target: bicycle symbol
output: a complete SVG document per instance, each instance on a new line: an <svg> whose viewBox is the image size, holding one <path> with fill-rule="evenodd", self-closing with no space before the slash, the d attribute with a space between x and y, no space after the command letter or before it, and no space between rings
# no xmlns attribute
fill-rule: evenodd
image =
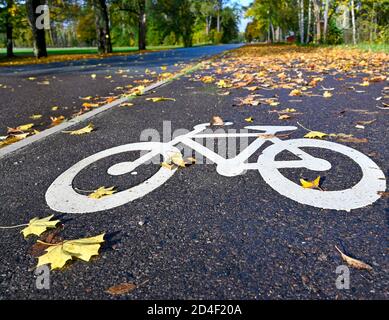
<svg viewBox="0 0 389 320"><path fill-rule="evenodd" d="M83 169L100 160L110 156L133 151L142 151L144 154L134 161L122 162L111 166L108 170L108 174L118 176L130 173L157 156L161 156L167 161L172 153L179 153L178 144L183 144L207 158L217 165L216 170L220 175L231 177L241 175L247 170L257 170L268 185L280 194L299 203L319 208L349 211L372 204L380 198L378 192L386 190L386 181L384 173L369 157L354 149L330 141L304 139L282 140L275 136L278 132L292 131L298 128L290 126L249 126L244 128L250 130L261 131L264 138L258 139L259 133L225 133L219 134L202 132L211 124L207 123L195 126L193 131L187 134L179 136L167 143L153 142L144 142L123 145L102 151L86 158L77 163L59 176L46 191L46 201L50 208L56 211L66 213L92 213L112 209L141 198L164 184L177 171L161 167L153 176L137 185L128 189L100 199L92 199L75 191L73 187L73 180ZM354 187L345 190L331 191L323 191L303 188L296 183L283 176L279 170L286 168L305 168L315 171L326 171L331 169L332 165L326 160L314 157L299 148L305 147L326 149L337 152L348 157L358 164L362 171L362 178ZM234 158L226 159L193 139L202 138L240 138L238 137L258 137ZM266 148L258 158L257 163L249 163L249 159L267 140L274 144ZM275 161L276 156L284 151L288 151L295 155L300 160L284 161Z"/></svg>

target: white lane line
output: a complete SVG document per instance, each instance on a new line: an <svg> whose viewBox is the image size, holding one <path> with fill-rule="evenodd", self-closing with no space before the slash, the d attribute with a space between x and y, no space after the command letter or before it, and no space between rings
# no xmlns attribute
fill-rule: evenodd
<svg viewBox="0 0 389 320"><path fill-rule="evenodd" d="M0 159L16 151L26 147L33 143L40 141L54 134L69 128L89 119L118 105L131 99L131 97L124 97L110 103L72 119L54 127L45 130L39 133L17 142L7 146L0 149ZM185 68L177 74L171 78L157 82L148 86L144 89L143 93L147 93L161 86L179 78L184 75L192 72L198 69L203 65L205 60L203 60L190 69Z"/></svg>

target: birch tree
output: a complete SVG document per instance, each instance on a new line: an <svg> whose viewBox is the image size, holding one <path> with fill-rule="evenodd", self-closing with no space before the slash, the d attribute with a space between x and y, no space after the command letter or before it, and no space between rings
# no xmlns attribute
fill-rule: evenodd
<svg viewBox="0 0 389 320"><path fill-rule="evenodd" d="M329 6L329 0L325 0L324 18L324 23L323 38L323 42L325 43L327 42L328 24Z"/></svg>
<svg viewBox="0 0 389 320"><path fill-rule="evenodd" d="M300 42L304 44L305 43L304 30L304 0L299 0L299 24L300 38Z"/></svg>
<svg viewBox="0 0 389 320"><path fill-rule="evenodd" d="M308 17L307 28L306 43L309 43L310 41L311 26L312 14L312 0L309 0L308 11Z"/></svg>
<svg viewBox="0 0 389 320"><path fill-rule="evenodd" d="M351 0L350 5L351 9L352 25L352 35L353 43L355 46L357 42L356 39L356 29L355 12L355 5L354 0Z"/></svg>

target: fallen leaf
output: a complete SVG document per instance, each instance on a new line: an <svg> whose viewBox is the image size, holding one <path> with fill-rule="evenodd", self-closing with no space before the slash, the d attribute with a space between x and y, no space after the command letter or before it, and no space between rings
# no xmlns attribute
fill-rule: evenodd
<svg viewBox="0 0 389 320"><path fill-rule="evenodd" d="M287 115L281 115L280 117L279 115L279 120L286 120L291 119L291 116Z"/></svg>
<svg viewBox="0 0 389 320"><path fill-rule="evenodd" d="M133 103L125 102L121 104L120 103L120 107L130 107L134 105Z"/></svg>
<svg viewBox="0 0 389 320"><path fill-rule="evenodd" d="M320 181L321 177L319 175L315 180L311 181L307 181L303 179L300 179L300 182L303 188L308 189L320 189Z"/></svg>
<svg viewBox="0 0 389 320"><path fill-rule="evenodd" d="M97 75L95 74L91 74L91 77L93 80L96 79Z"/></svg>
<svg viewBox="0 0 389 320"><path fill-rule="evenodd" d="M379 195L383 198L389 198L389 192L385 192L381 191L382 192L378 192L378 196Z"/></svg>
<svg viewBox="0 0 389 320"><path fill-rule="evenodd" d="M173 98L157 97L153 97L151 98L146 98L147 101L157 102L166 101L175 101L177 100Z"/></svg>
<svg viewBox="0 0 389 320"><path fill-rule="evenodd" d="M289 95L290 96L301 96L302 94L302 92L300 90L296 89L295 89L291 91Z"/></svg>
<svg viewBox="0 0 389 320"><path fill-rule="evenodd" d="M131 292L137 288L137 286L133 283L121 283L123 284L116 285L111 287L104 292L111 294L112 295L120 295L125 294Z"/></svg>
<svg viewBox="0 0 389 320"><path fill-rule="evenodd" d="M55 215L51 215L49 216L41 219L37 218L37 217L30 220L28 226L22 230L21 231L21 232L25 238L30 235L35 235L40 236L45 230L55 228L56 226L60 221L61 220L56 220L50 221L54 216Z"/></svg>
<svg viewBox="0 0 389 320"><path fill-rule="evenodd" d="M344 138L340 138L336 141L347 143L367 143L368 141L368 139L364 138L348 137L342 137Z"/></svg>
<svg viewBox="0 0 389 320"><path fill-rule="evenodd" d="M186 167L186 163L183 158L181 153L179 152L177 152L170 156L170 161L174 164L180 167Z"/></svg>
<svg viewBox="0 0 389 320"><path fill-rule="evenodd" d="M92 108L99 107L99 104L97 103L90 103L86 102L81 105L85 108Z"/></svg>
<svg viewBox="0 0 389 320"><path fill-rule="evenodd" d="M59 125L61 123L65 120L65 117L64 116L60 116L58 117L50 117L51 121L51 126Z"/></svg>
<svg viewBox="0 0 389 320"><path fill-rule="evenodd" d="M305 138L314 139L318 138L321 139L327 136L327 134L322 132L316 131L312 131L308 133L303 137Z"/></svg>
<svg viewBox="0 0 389 320"><path fill-rule="evenodd" d="M232 87L232 84L224 80L220 80L217 84L218 88L228 88Z"/></svg>
<svg viewBox="0 0 389 320"><path fill-rule="evenodd" d="M254 118L252 117L248 117L250 118L246 118L245 121L250 123L254 122Z"/></svg>
<svg viewBox="0 0 389 320"><path fill-rule="evenodd" d="M353 258L345 254L336 246L335 247L336 249L340 254L342 258L348 265L357 269L363 270L367 270L371 271L373 268L369 265L360 260Z"/></svg>
<svg viewBox="0 0 389 320"><path fill-rule="evenodd" d="M19 131L26 131L32 128L35 125L32 123L29 124L21 125L16 128Z"/></svg>
<svg viewBox="0 0 389 320"><path fill-rule="evenodd" d="M51 270L58 269L62 268L66 263L66 262L75 258L80 259L87 262L90 261L91 257L97 255L101 245L104 241L104 235L106 234L102 234L94 237L72 240L66 240L62 242L57 244L51 245L46 249L46 253L38 258L38 262L37 267L48 264L50 264Z"/></svg>
<svg viewBox="0 0 389 320"><path fill-rule="evenodd" d="M375 118L374 120L366 121L357 121L357 124L360 125L364 126L372 124L377 121L376 120Z"/></svg>
<svg viewBox="0 0 389 320"><path fill-rule="evenodd" d="M94 125L90 123L85 127L81 129L72 131L63 131L63 133L67 133L71 135L80 135L87 134L93 131L94 129Z"/></svg>
<svg viewBox="0 0 389 320"><path fill-rule="evenodd" d="M215 78L211 76L205 76L201 78L201 81L204 83L208 83L206 84L210 83L213 83L215 80Z"/></svg>
<svg viewBox="0 0 389 320"><path fill-rule="evenodd" d="M43 117L42 116L41 114L35 114L29 117L29 118L33 120L37 120Z"/></svg>
<svg viewBox="0 0 389 320"><path fill-rule="evenodd" d="M327 91L325 91L323 95L324 98L331 98L333 95L331 92Z"/></svg>
<svg viewBox="0 0 389 320"><path fill-rule="evenodd" d="M103 186L96 190L92 193L87 196L90 198L95 199L99 199L103 197L109 196L115 193L116 193L115 187L106 188Z"/></svg>
<svg viewBox="0 0 389 320"><path fill-rule="evenodd" d="M224 123L223 119L219 116L213 116L210 122L211 125L214 126L223 126L224 124Z"/></svg>

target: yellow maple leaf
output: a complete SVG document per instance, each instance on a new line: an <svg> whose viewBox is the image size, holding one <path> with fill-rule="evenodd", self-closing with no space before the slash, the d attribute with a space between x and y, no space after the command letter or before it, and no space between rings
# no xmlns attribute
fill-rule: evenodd
<svg viewBox="0 0 389 320"><path fill-rule="evenodd" d="M133 103L125 102L121 104L120 103L120 107L130 107L134 105Z"/></svg>
<svg viewBox="0 0 389 320"><path fill-rule="evenodd" d="M41 114L35 114L29 117L29 118L33 120L37 120L43 117L42 116Z"/></svg>
<svg viewBox="0 0 389 320"><path fill-rule="evenodd" d="M32 128L35 125L32 123L29 124L21 125L16 128L17 130L22 131L26 131Z"/></svg>
<svg viewBox="0 0 389 320"><path fill-rule="evenodd" d="M46 253L38 258L38 262L37 267L48 264L50 264L52 270L61 268L65 265L67 261L77 258L87 262L90 261L91 257L97 255L101 245L104 241L104 235L106 234L102 234L94 237L72 240L67 240L57 244L51 245L46 249Z"/></svg>
<svg viewBox="0 0 389 320"><path fill-rule="evenodd" d="M281 115L280 117L279 115L279 120L287 120L291 118L291 116L287 115Z"/></svg>
<svg viewBox="0 0 389 320"><path fill-rule="evenodd" d="M331 98L333 95L331 92L327 91L325 91L323 95L324 98Z"/></svg>
<svg viewBox="0 0 389 320"><path fill-rule="evenodd" d="M154 102L169 101L175 101L177 100L173 98L157 97L151 97L153 98L148 98L145 100Z"/></svg>
<svg viewBox="0 0 389 320"><path fill-rule="evenodd" d="M311 181L307 181L303 179L300 179L300 182L303 188L308 189L319 189L320 181L321 177L319 175L315 180Z"/></svg>
<svg viewBox="0 0 389 320"><path fill-rule="evenodd" d="M233 85L228 82L224 80L220 80L217 84L218 88L228 88L233 87L231 86Z"/></svg>
<svg viewBox="0 0 389 320"><path fill-rule="evenodd" d="M302 94L302 92L300 90L296 89L295 89L291 91L289 95L290 96L301 96Z"/></svg>
<svg viewBox="0 0 389 320"><path fill-rule="evenodd" d="M28 226L22 230L21 231L23 234L25 238L29 235L33 234L39 236L45 231L48 229L55 228L56 226L60 221L61 220L56 220L50 221L54 216L55 215L51 215L49 216L41 219L37 218L37 217L30 220Z"/></svg>
<svg viewBox="0 0 389 320"><path fill-rule="evenodd" d="M81 135L89 133L93 131L94 129L94 125L90 123L85 127L81 129L72 131L63 131L63 133L67 133L71 135Z"/></svg>
<svg viewBox="0 0 389 320"><path fill-rule="evenodd" d="M318 138L321 139L327 136L327 134L322 132L316 131L312 131L308 133L303 137L306 138L314 139Z"/></svg>
<svg viewBox="0 0 389 320"><path fill-rule="evenodd" d="M52 121L51 125L53 126L58 125L64 121L65 119L65 117L64 116L60 116L58 117L50 117L51 121Z"/></svg>
<svg viewBox="0 0 389 320"><path fill-rule="evenodd" d="M95 199L99 199L103 197L111 195L115 193L116 193L115 187L106 188L103 186L96 190L92 193L87 196L90 198Z"/></svg>
<svg viewBox="0 0 389 320"><path fill-rule="evenodd" d="M204 83L213 83L215 80L215 78L211 76L205 76L201 78L201 81Z"/></svg>
<svg viewBox="0 0 389 320"><path fill-rule="evenodd" d="M246 122L250 122L250 123L254 122L254 118L252 117L247 118L245 120Z"/></svg>
<svg viewBox="0 0 389 320"><path fill-rule="evenodd" d="M96 79L97 75L95 74L91 74L91 77L92 79Z"/></svg>

